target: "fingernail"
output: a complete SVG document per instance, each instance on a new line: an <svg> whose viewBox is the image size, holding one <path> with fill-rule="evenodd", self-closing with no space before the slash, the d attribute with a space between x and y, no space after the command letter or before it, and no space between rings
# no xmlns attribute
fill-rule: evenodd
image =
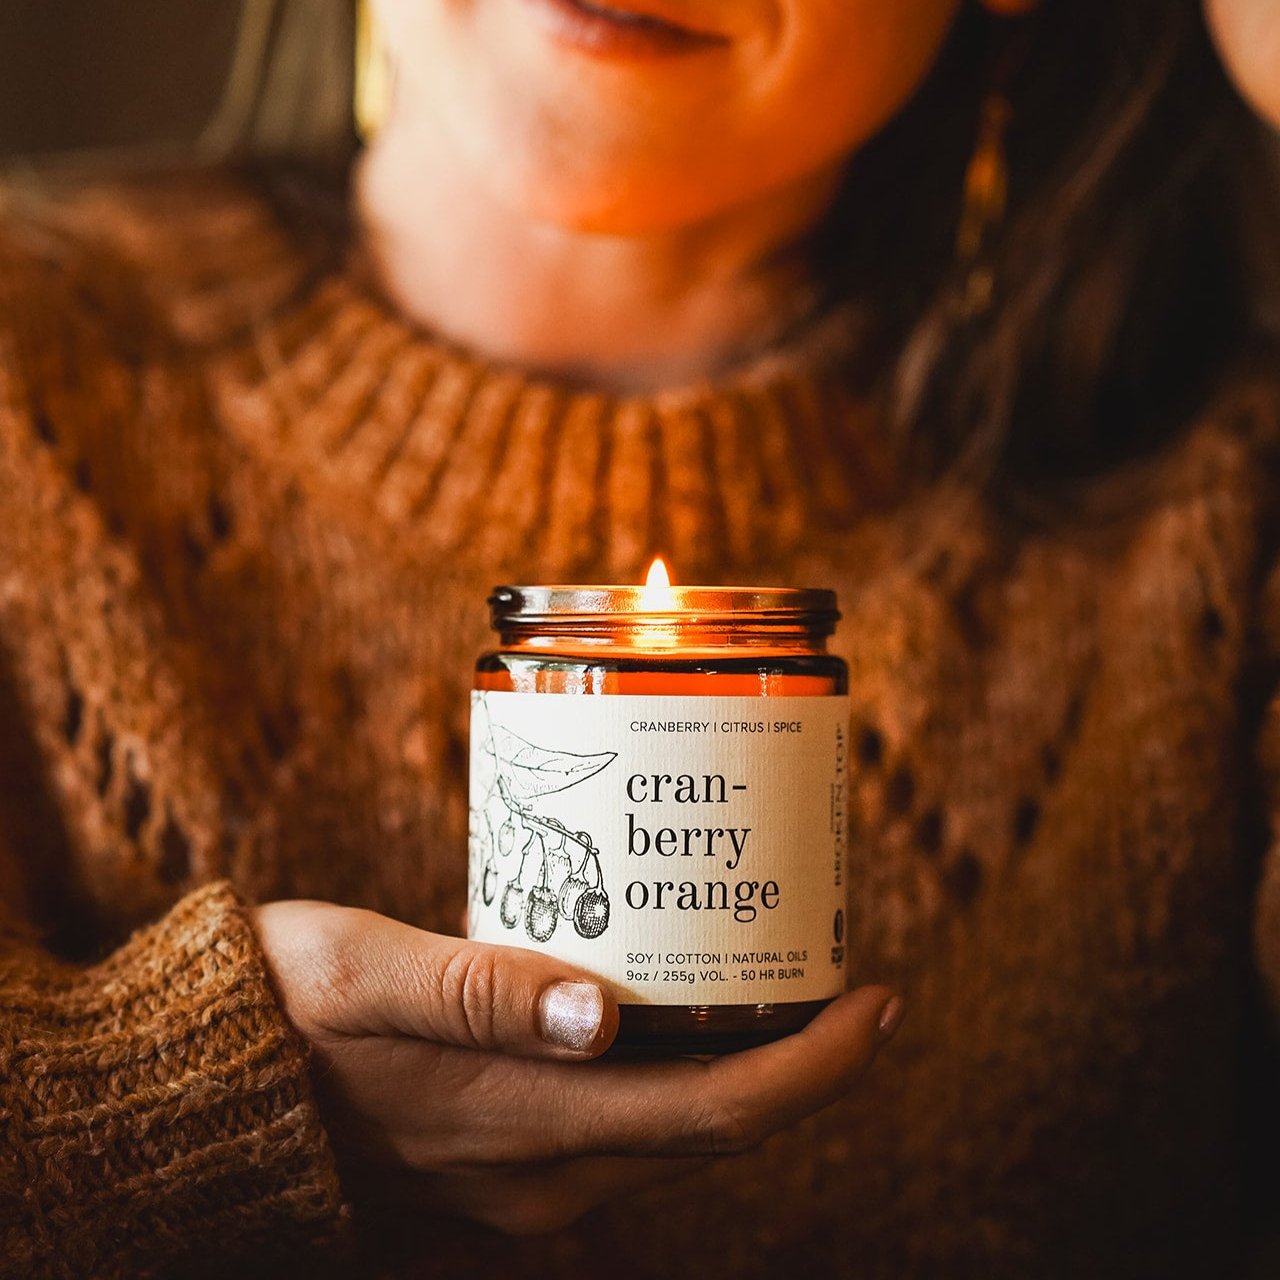
<svg viewBox="0 0 1280 1280"><path fill-rule="evenodd" d="M542 1038L550 1044L576 1051L584 1051L590 1048L599 1034L604 1010L603 994L597 985L581 982L558 982L547 988L541 997L539 1011Z"/></svg>
<svg viewBox="0 0 1280 1280"><path fill-rule="evenodd" d="M894 995L886 1003L882 1009L878 1022L878 1031L881 1044L885 1043L892 1038L901 1024L905 1010L905 1006L900 996Z"/></svg>

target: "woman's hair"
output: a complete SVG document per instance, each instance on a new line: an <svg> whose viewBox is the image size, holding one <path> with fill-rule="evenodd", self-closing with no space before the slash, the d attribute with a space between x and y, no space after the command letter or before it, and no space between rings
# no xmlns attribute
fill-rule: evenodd
<svg viewBox="0 0 1280 1280"><path fill-rule="evenodd" d="M1240 102L1222 71L1202 20L1200 0L1046 0L1026 19L998 20L969 0L931 76L903 112L852 160L843 190L816 239L829 299L852 297L866 309L871 337L864 377L886 404L888 421L934 462L973 469L1023 494L1045 493L1065 478L1088 476L1167 441L1213 390L1229 362L1245 361L1266 339L1266 311L1280 279L1280 214L1275 143ZM239 127L255 148L348 160L352 151L349 77L333 69L332 45L338 40L349 68L353 0L251 0L245 15L257 28L257 47L241 50ZM1007 132L1008 208L977 265L991 285L985 307L970 307L973 265L958 263L955 249L965 172L997 65L1012 113Z"/></svg>
<svg viewBox="0 0 1280 1280"><path fill-rule="evenodd" d="M1228 363L1247 360L1265 340L1268 310L1280 278L1280 207L1275 144L1229 85L1204 27L1199 0L1045 0L1034 15L1010 24L967 9L930 81L900 117L853 160L842 199L827 223L825 249L839 290L863 298L875 317L879 376L895 428L1005 482L1059 481L1093 473L1166 440L1214 389ZM990 279L990 301L975 314L965 304L972 268L957 261L954 247L964 176L993 67L1009 58L1008 210L978 268Z"/></svg>
<svg viewBox="0 0 1280 1280"><path fill-rule="evenodd" d="M242 0L238 34L222 103L198 141L198 149L214 158L291 159L329 176L345 169L356 144L353 116L355 21L355 0Z"/></svg>

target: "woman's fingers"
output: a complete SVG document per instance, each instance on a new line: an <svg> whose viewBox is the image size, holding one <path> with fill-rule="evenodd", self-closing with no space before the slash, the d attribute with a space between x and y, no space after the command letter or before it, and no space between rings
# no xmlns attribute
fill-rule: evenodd
<svg viewBox="0 0 1280 1280"><path fill-rule="evenodd" d="M365 1024L360 1031L412 1035L441 1044L528 1057L579 1058L597 1055L610 1045L618 1027L618 1008L613 997L588 975L556 959L521 948L489 945L431 934L386 920L379 929L367 931L355 944L364 972Z"/></svg>
<svg viewBox="0 0 1280 1280"><path fill-rule="evenodd" d="M885 987L866 987L837 999L801 1032L760 1048L702 1061L685 1059L641 1064L604 1062L581 1066L510 1062L490 1072L485 1085L494 1094L486 1109L487 1125L471 1127L454 1153L454 1160L486 1164L582 1155L713 1156L745 1151L771 1134L836 1101L852 1086L893 1030L893 994ZM884 1032L880 1025L887 1010L891 1016Z"/></svg>
<svg viewBox="0 0 1280 1280"><path fill-rule="evenodd" d="M725 1123L731 1148L739 1136L733 1121L740 1119L748 1144L790 1125L838 1100L848 1092L899 1026L903 1005L889 988L872 986L853 991L831 1004L801 1032L750 1053L726 1056L710 1064L708 1098L726 1097L731 1114L718 1116ZM712 1128L711 1153L718 1152L717 1132ZM703 1135L695 1135L695 1150Z"/></svg>
<svg viewBox="0 0 1280 1280"><path fill-rule="evenodd" d="M602 1122L586 1135L597 1153L647 1153L655 1155L719 1155L742 1151L842 1097L870 1063L883 1039L878 1025L894 994L884 987L866 987L839 998L799 1033L762 1047L704 1062L676 1061L656 1072L640 1067L629 1068L610 1083L599 1070L580 1073L584 1105L601 1107ZM606 1106L612 1092L614 1106Z"/></svg>
<svg viewBox="0 0 1280 1280"><path fill-rule="evenodd" d="M256 908L255 924L291 1017L309 1034L345 1036L408 1036L440 1044L520 1056L574 1060L598 1055L612 1042L619 1021L616 1000L588 975L548 956L517 948L491 946L422 931L371 912L307 902L281 902Z"/></svg>

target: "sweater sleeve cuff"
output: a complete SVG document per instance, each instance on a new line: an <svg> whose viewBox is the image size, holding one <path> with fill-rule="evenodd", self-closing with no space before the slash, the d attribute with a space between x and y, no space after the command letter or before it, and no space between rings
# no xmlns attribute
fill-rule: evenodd
<svg viewBox="0 0 1280 1280"><path fill-rule="evenodd" d="M18 1204L18 1222L0 1229L6 1266L17 1264L21 1274L116 1276L168 1269L196 1256L206 1265L240 1256L262 1257L333 1240L342 1233L343 1207L333 1159L311 1092L305 1045L284 1018L267 976L265 961L241 904L227 883L216 883L195 891L102 963L89 970L70 970L8 953L0 966L0 992L7 1006L0 1026L0 1148L1 1176Z"/></svg>

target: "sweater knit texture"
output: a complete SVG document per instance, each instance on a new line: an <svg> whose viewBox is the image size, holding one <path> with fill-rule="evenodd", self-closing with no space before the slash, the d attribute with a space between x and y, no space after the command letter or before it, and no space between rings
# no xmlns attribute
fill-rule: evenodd
<svg viewBox="0 0 1280 1280"><path fill-rule="evenodd" d="M247 179L216 173L90 183L35 201L11 195L0 244L0 1275L179 1275L289 1251L283 1275L342 1244L387 1274L580 1276L599 1265L626 1276L1036 1277L1225 1275L1241 1253L1249 1120L1241 1103L1257 989L1280 984L1280 861L1267 855L1280 733L1266 687L1280 614L1272 557L1276 428L1266 384L1241 378L1158 454L1096 482L1087 515L1015 534L976 485L910 482L910 463L856 384L854 310L831 310L723 377L650 395L610 395L495 366L407 323L377 295L350 252L318 253ZM905 991L908 1021L865 1081L842 1103L742 1156L603 1210L551 1237L509 1239L459 1222L346 1206L299 1040L280 1011L242 903L304 896L363 906L431 930L455 933L466 895L468 693L474 656L491 645L484 599L494 582L637 581L659 551L685 580L833 586L846 615L833 644L852 671L851 936L855 974Z"/></svg>

